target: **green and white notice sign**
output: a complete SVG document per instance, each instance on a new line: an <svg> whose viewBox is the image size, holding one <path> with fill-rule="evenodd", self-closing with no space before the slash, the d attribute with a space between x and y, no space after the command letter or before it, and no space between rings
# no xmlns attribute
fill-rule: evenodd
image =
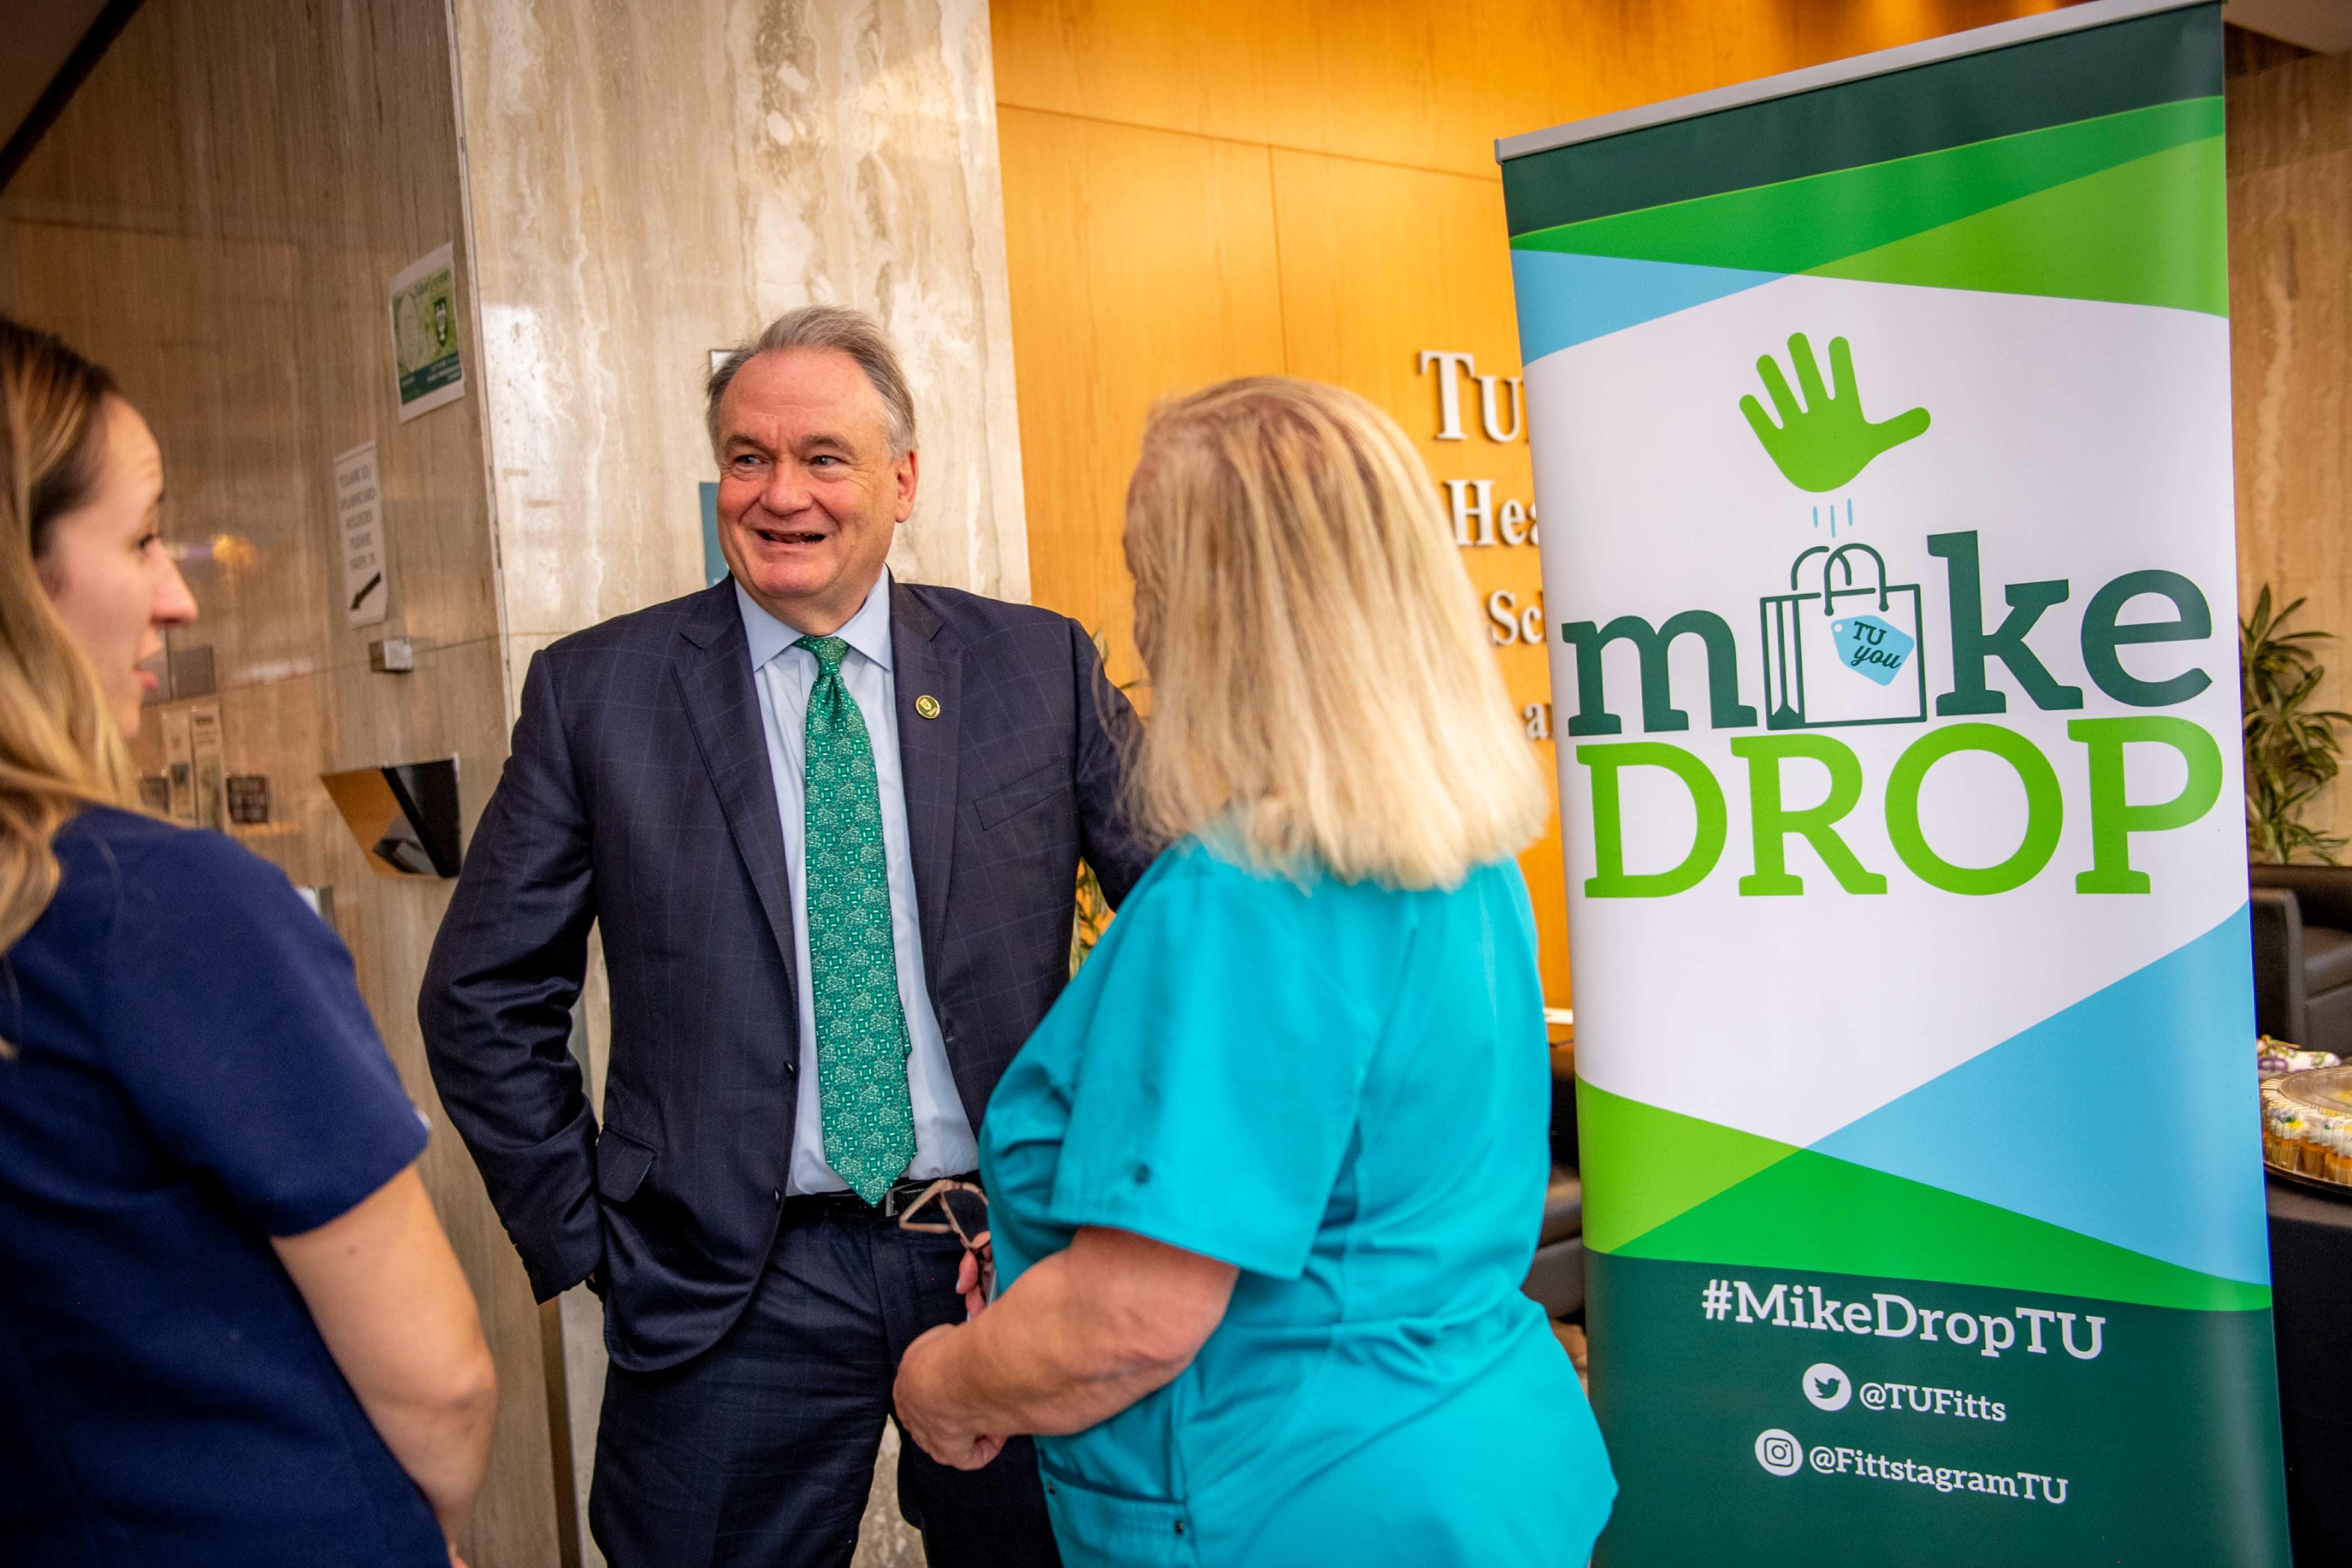
<svg viewBox="0 0 2352 1568"><path fill-rule="evenodd" d="M463 397L465 386L462 361L462 326L457 315L453 245L446 244L396 274L389 287L389 311L394 358L398 413L404 422Z"/></svg>
<svg viewBox="0 0 2352 1568"><path fill-rule="evenodd" d="M1594 1396L1623 1490L1600 1561L1625 1564L2283 1564L2287 1561L2259 1140L2240 765L2219 6L2101 0L2047 16L1502 143L1553 651L1576 984Z"/></svg>

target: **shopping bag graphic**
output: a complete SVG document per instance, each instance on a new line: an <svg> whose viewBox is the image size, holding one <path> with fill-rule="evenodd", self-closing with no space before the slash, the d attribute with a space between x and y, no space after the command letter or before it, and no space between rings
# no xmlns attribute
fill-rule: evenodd
<svg viewBox="0 0 2352 1568"><path fill-rule="evenodd" d="M1884 560L1874 549L1858 542L1838 548L1816 545L1799 554L1790 570L1790 592L1760 600L1768 729L1781 730L1926 721L1927 685L1918 584L1889 584ZM1808 563L1821 555L1818 591L1807 591ZM1867 557L1866 574L1858 574L1853 557Z"/></svg>

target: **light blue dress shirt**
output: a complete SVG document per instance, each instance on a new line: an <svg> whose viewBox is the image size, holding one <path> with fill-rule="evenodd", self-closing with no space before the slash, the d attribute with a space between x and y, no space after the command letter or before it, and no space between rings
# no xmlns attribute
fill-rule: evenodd
<svg viewBox="0 0 2352 1568"><path fill-rule="evenodd" d="M954 1084L926 978L898 741L890 617L891 576L886 569L856 614L835 633L849 645L840 673L866 723L877 769L898 989L909 1037L908 1083L917 1147L908 1176L920 1180L970 1172L976 1166L976 1140ZM805 1194L846 1190L824 1154L805 879L804 728L808 700L819 669L813 653L793 646L803 635L768 614L737 583L735 592L747 637L786 853L793 924L800 1047L794 1144L786 1191Z"/></svg>

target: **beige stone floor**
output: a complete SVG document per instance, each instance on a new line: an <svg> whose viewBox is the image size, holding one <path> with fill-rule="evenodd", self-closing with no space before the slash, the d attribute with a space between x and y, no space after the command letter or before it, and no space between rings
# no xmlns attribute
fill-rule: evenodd
<svg viewBox="0 0 2352 1568"><path fill-rule="evenodd" d="M919 1535L900 1518L897 1501L896 1480L900 1438L895 1424L886 1424L870 1496L860 1527L860 1541L851 1568L923 1568L926 1559Z"/></svg>

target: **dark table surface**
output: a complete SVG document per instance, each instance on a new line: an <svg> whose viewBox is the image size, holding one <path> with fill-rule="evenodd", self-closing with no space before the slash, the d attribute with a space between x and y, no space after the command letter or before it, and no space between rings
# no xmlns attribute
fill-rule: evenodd
<svg viewBox="0 0 2352 1568"><path fill-rule="evenodd" d="M2272 1179L2267 1184L2274 1312L2291 1525L2297 1568L2329 1568L2352 1564L2352 1204Z"/></svg>

